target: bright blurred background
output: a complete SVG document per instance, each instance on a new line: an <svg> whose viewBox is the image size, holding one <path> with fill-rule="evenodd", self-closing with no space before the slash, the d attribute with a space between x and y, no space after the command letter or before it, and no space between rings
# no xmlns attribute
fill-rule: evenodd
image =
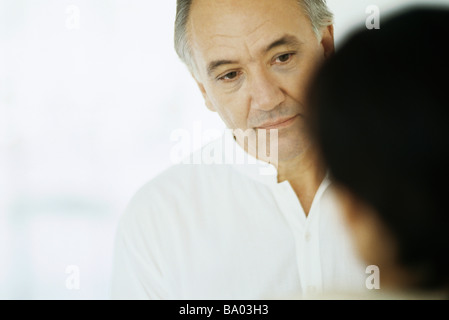
<svg viewBox="0 0 449 320"><path fill-rule="evenodd" d="M177 57L173 48L173 29L176 1L134 0L0 0L0 299L108 299L114 236L117 222L127 203L139 187L172 164L171 151L176 142L171 140L171 134L179 128L192 132L195 124L201 123L202 129L223 130L224 126L218 116L206 109L199 91L187 70ZM335 35L337 47L352 28L365 26L368 5L378 5L381 16L404 6L418 3L449 5L449 0L371 0L327 0L335 16Z"/></svg>

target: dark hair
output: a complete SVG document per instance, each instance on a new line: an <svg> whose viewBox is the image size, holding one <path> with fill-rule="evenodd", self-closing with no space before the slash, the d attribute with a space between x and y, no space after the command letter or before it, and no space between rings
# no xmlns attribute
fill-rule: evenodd
<svg viewBox="0 0 449 320"><path fill-rule="evenodd" d="M310 121L311 132L330 171L333 179L376 210L382 223L390 230L398 244L398 262L404 267L418 275L420 288L447 288L449 280L449 84L449 9L413 8L382 20L380 30L360 30L349 37L335 55L328 60L317 74L309 91Z"/></svg>

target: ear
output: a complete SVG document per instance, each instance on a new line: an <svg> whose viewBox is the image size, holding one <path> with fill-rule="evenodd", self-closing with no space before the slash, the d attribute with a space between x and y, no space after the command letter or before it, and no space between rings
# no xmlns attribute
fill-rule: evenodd
<svg viewBox="0 0 449 320"><path fill-rule="evenodd" d="M339 184L336 188L336 193L342 206L343 212L343 216L353 236L359 253L366 263L381 266L387 271L395 261L397 252L396 245L396 241L394 237L380 218L378 213L370 206L360 199L352 192Z"/></svg>
<svg viewBox="0 0 449 320"><path fill-rule="evenodd" d="M216 112L216 110L208 96L208 94L203 84L197 80L195 79L196 82L202 94L205 101L205 103L208 109L213 112Z"/></svg>
<svg viewBox="0 0 449 320"><path fill-rule="evenodd" d="M340 185L336 186L336 192L342 206L344 216L346 221L351 228L357 227L357 226L362 220L361 216L362 212L361 203L353 194L353 193L346 188Z"/></svg>
<svg viewBox="0 0 449 320"><path fill-rule="evenodd" d="M376 211L364 201L355 195L352 191L341 185L337 185L335 190L340 202L342 206L343 212L344 217L348 225L353 229L357 229L362 230L368 227L375 229L380 229L378 228L373 228L381 224Z"/></svg>
<svg viewBox="0 0 449 320"><path fill-rule="evenodd" d="M322 34L321 41L321 45L323 48L324 54L324 58L328 58L333 55L335 51L334 38L334 29L333 25L330 25L323 29Z"/></svg>

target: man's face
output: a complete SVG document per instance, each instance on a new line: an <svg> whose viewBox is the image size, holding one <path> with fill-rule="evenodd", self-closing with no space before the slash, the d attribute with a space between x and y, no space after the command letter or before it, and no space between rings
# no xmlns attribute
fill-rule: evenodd
<svg viewBox="0 0 449 320"><path fill-rule="evenodd" d="M245 130L270 129L278 129L279 149L279 160L289 160L299 155L308 146L309 142L305 132L306 110L304 105L307 82L318 64L333 51L332 28L325 29L323 40L318 41L310 22L296 0L273 1L269 0L195 0L192 5L188 27L189 39L197 69L195 77L204 96L208 108L219 113L228 128Z"/></svg>

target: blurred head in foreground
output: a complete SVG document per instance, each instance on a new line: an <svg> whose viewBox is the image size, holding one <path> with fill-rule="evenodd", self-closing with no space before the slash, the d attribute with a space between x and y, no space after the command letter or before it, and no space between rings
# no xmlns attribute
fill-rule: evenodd
<svg viewBox="0 0 449 320"><path fill-rule="evenodd" d="M449 292L449 132L449 10L414 8L383 20L380 30L362 30L352 35L318 73L309 93L311 125L311 131L328 166L335 183L359 250L366 263L379 266L381 288L428 290Z"/></svg>

